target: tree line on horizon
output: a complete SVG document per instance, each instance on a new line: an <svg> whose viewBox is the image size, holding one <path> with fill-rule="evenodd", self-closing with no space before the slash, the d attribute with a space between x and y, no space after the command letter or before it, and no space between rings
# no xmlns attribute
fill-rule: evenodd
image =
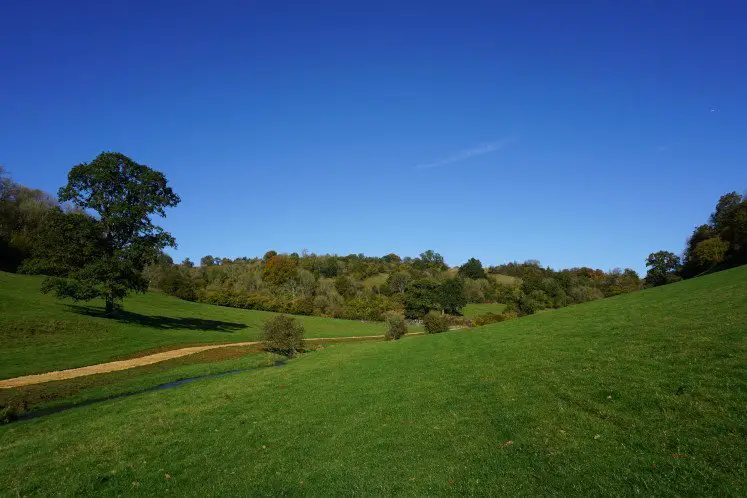
<svg viewBox="0 0 747 498"><path fill-rule="evenodd" d="M388 312L402 313L407 319L420 319L433 310L458 317L466 303L506 303L508 313L516 316L634 291L641 287L641 280L632 269L607 272L590 268L576 268L557 271L541 266L538 261L519 262L485 268L477 258L471 258L462 266L450 268L439 253L429 250L416 257L401 257L393 253L380 257L352 254L347 256L267 252L263 257L233 259L205 256L197 267L188 259L176 264L168 255L162 255L158 262L146 270L153 287L183 299L241 308L361 320L383 320Z"/></svg>
<svg viewBox="0 0 747 498"><path fill-rule="evenodd" d="M499 302L507 305L504 315L485 318L495 321L634 291L646 286L655 286L746 263L747 199L734 193L722 196L708 224L697 227L688 242L682 258L663 250L648 256L648 273L643 281L633 269L605 271L586 267L557 270L542 266L538 261L515 262L486 268L474 257L459 267L449 268L441 255L430 249L417 257L348 255L280 254L271 250L261 257L228 259L207 255L196 265L188 259L176 264L162 249L175 246L174 238L150 221L153 214L165 215L165 209L180 202L162 174L117 153L102 153L94 161L74 166L57 198L36 189L18 185L0 167L0 270L47 276L43 288L60 296L83 300L101 296L109 314L128 292L155 289L186 300L250 309L364 320L382 320L389 313L399 313L410 319L420 319L432 310L458 317L467 303Z"/></svg>
<svg viewBox="0 0 747 498"><path fill-rule="evenodd" d="M681 256L669 251L663 250L650 254L646 260L647 272L644 283L648 286L658 286L742 265L747 264L747 195L741 195L736 192L730 192L720 197L707 223L697 226L686 242L685 248Z"/></svg>

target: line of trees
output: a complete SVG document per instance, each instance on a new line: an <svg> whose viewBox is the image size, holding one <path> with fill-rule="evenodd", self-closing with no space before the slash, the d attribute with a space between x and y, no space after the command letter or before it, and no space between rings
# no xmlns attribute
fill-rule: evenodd
<svg viewBox="0 0 747 498"><path fill-rule="evenodd" d="M267 252L263 257L230 259L207 255L196 265L187 259L176 265L162 249L176 245L173 237L151 222L152 214L164 215L166 208L175 206L180 200L170 189L163 174L139 164L119 153L103 153L91 162L73 167L57 199L40 191L16 184L0 169L0 270L48 275L42 289L75 299L104 298L107 313L113 313L127 292L154 288L183 299L250 309L364 320L380 320L392 312L417 320L434 311L458 317L467 303L506 302L509 316L532 313L545 308L555 308L639 289L642 284L633 270L605 272L587 267L556 271L531 261L486 268L474 257L458 268L450 268L440 254L430 249L413 258L390 254L378 258L355 253L347 256Z"/></svg>
<svg viewBox="0 0 747 498"><path fill-rule="evenodd" d="M202 258L198 267L188 259L176 265L166 254L147 270L152 286L184 299L242 308L351 319L382 320L388 312L400 313L410 319L422 319L429 311L458 316L467 303L502 302L514 316L533 313L542 309L555 308L638 290L642 283L635 271L615 269L609 272L588 268L577 268L557 271L541 266L537 260L485 268L478 259L472 258L458 268L449 268L437 252L429 250L414 258L391 254L381 257L352 254L346 256L267 252L263 257L229 259L209 255Z"/></svg>
<svg viewBox="0 0 747 498"><path fill-rule="evenodd" d="M0 167L0 270L47 275L42 290L54 292L59 296L82 300L100 297L106 302L106 313L112 313L128 292L154 288L183 299L243 308L364 320L383 320L386 314L397 313L411 319L420 319L430 312L459 316L467 303L501 302L507 305L507 318L634 291L644 286L656 286L747 263L747 197L731 192L720 198L708 222L695 228L681 257L669 251L652 252L647 259L648 272L643 282L632 269L606 271L583 267L556 271L532 260L485 268L476 257L455 268L450 268L439 253L428 249L415 258L389 254L378 258L354 253L348 256L267 252L263 257L230 259L207 255L196 265L187 259L177 264L162 250L176 245L173 237L151 221L153 215L165 216L165 209L178 205L179 197L171 190L163 174L118 153L108 152L73 168L56 198L36 189L16 184Z"/></svg>
<svg viewBox="0 0 747 498"><path fill-rule="evenodd" d="M648 269L645 279L646 286L658 286L745 264L747 264L747 196L733 191L720 197L707 223L697 226L688 240L681 257L672 252L663 250L650 254L646 261Z"/></svg>

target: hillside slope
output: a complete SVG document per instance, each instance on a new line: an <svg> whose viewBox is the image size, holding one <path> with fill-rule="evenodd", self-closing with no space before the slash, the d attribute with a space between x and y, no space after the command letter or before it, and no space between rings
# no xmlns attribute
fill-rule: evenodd
<svg viewBox="0 0 747 498"><path fill-rule="evenodd" d="M369 494L652 495L745 494L747 438L747 266L706 277L471 330L392 342L336 345L289 362L287 366L198 382L183 387L73 410L34 421L0 427L0 494L163 494L167 491L190 495Z"/></svg>
<svg viewBox="0 0 747 498"><path fill-rule="evenodd" d="M123 358L147 351L208 343L221 343L256 340L260 337L262 323L275 313L228 308L184 301L159 293L134 294L125 300L124 311L116 321L99 316L103 307L101 302L78 303L56 300L54 296L41 294L40 289L42 278L0 272L0 378L5 378L89 365ZM304 325L308 337L338 337L383 334L384 324L314 317L297 317Z"/></svg>

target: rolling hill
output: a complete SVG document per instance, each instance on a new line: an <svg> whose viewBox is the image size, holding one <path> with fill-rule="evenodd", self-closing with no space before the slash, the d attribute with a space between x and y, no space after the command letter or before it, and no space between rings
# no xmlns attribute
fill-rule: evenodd
<svg viewBox="0 0 747 498"><path fill-rule="evenodd" d="M125 300L124 309L116 321L102 317L103 304L98 301L83 303L56 300L54 296L41 294L40 288L43 278L0 272L0 378L7 378L93 364L136 356L158 350L210 343L226 343L260 339L262 323L275 313L237 309L185 301L159 293L133 294ZM378 323L300 316L308 337L340 337L384 334L384 324Z"/></svg>
<svg viewBox="0 0 747 498"><path fill-rule="evenodd" d="M337 495L341 494L622 495L745 495L747 461L747 266L704 277L474 329L390 342L339 344L295 358L283 366L199 381L184 386L78 408L36 420L0 426L0 495L105 494Z"/></svg>

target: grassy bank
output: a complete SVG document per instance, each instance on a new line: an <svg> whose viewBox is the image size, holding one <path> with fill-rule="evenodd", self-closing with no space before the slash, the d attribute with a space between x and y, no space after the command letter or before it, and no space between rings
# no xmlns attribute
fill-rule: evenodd
<svg viewBox="0 0 747 498"><path fill-rule="evenodd" d="M259 340L263 322L275 313L229 308L189 302L158 293L135 294L125 300L125 309L116 320L101 317L102 302L76 303L56 300L53 296L40 294L41 278L0 272L0 378L7 378L93 364L140 355L149 352L189 345ZM384 324L304 316L298 318L304 325L307 337L339 337L384 334Z"/></svg>
<svg viewBox="0 0 747 498"><path fill-rule="evenodd" d="M195 495L357 494L626 495L741 495L745 493L747 401L747 267L709 276L475 329L389 342L338 344L288 362L283 368L258 370L90 406L0 428L0 495L133 494L161 495L167 492Z"/></svg>

